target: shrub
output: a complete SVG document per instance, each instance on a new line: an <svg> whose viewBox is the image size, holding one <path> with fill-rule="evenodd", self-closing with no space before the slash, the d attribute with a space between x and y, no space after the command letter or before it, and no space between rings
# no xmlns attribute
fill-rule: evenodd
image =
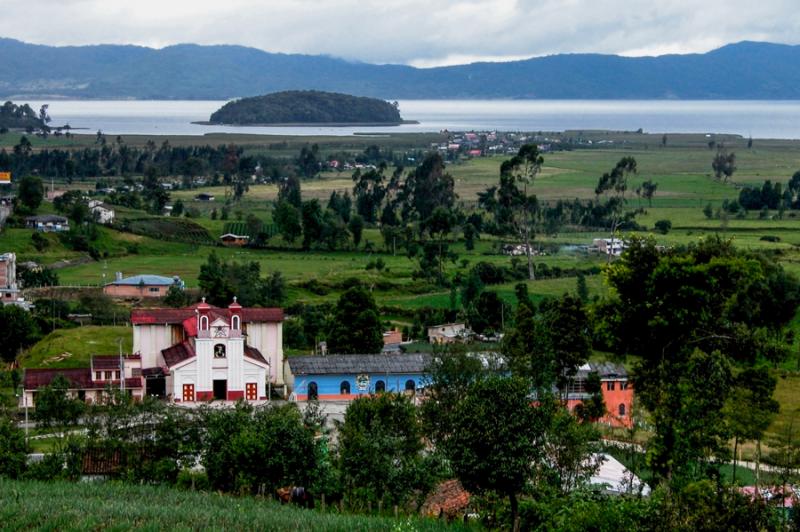
<svg viewBox="0 0 800 532"><path fill-rule="evenodd" d="M671 229L672 225L670 220L658 220L655 224L655 228L659 233L663 234L667 234Z"/></svg>

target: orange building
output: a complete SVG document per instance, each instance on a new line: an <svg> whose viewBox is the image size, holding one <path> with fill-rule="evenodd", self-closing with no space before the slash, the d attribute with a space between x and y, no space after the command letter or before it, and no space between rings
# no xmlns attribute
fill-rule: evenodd
<svg viewBox="0 0 800 532"><path fill-rule="evenodd" d="M184 284L179 277L166 277L154 275L139 275L131 277L123 278L121 272L117 272L115 281L107 284L103 287L103 292L111 297L128 298L155 297L165 297L172 286L176 286L181 289L184 289Z"/></svg>
<svg viewBox="0 0 800 532"><path fill-rule="evenodd" d="M603 397L607 413L599 422L615 427L631 427L633 423L632 412L634 392L632 384L629 382L627 370L621 365L612 363L598 363L590 362L580 367L578 372L570 384L567 395L567 406L571 412L589 396L585 389L585 383L589 374L595 372L600 376Z"/></svg>

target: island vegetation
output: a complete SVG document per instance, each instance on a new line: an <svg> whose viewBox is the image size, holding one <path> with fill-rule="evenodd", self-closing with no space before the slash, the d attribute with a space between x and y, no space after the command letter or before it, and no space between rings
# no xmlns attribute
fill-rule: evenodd
<svg viewBox="0 0 800 532"><path fill-rule="evenodd" d="M265 95L230 101L210 116L210 124L260 125L291 124L382 124L391 125L403 123L397 104L374 98L352 96L345 94L319 91L285 91Z"/></svg>
<svg viewBox="0 0 800 532"><path fill-rule="evenodd" d="M50 120L47 114L47 106L43 106L38 114L28 103L19 105L7 100L0 108L0 130L7 131L11 129L43 129L46 123Z"/></svg>

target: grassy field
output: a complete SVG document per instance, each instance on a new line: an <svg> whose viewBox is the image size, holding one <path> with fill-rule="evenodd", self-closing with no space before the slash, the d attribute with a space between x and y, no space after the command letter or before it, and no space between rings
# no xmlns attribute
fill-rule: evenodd
<svg viewBox="0 0 800 532"><path fill-rule="evenodd" d="M122 339L122 347L123 353L132 353L132 333L130 328L125 326L82 326L69 329L59 329L49 334L28 350L19 358L20 367L63 368L75 368L88 367L91 356L96 355L113 355L119 352L119 339Z"/></svg>
<svg viewBox="0 0 800 532"><path fill-rule="evenodd" d="M287 531L360 531L383 530L412 531L460 530L466 528L458 524L448 526L437 520L351 515L300 509L292 506L282 506L275 502L249 497L235 497L211 493L192 492L160 487L126 485L115 483L81 483L14 481L0 479L0 527L10 530L34 529L51 530L98 530L102 529L123 530L252 530Z"/></svg>

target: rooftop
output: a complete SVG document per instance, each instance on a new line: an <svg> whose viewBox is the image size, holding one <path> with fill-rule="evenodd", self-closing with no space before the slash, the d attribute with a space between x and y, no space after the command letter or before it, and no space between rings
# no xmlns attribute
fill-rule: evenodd
<svg viewBox="0 0 800 532"><path fill-rule="evenodd" d="M402 353L388 353L386 354L363 354L311 356L303 356L289 357L288 361L293 374L300 375L343 374L366 373L403 374L424 373L431 360L431 355L423 353L406 354Z"/></svg>
<svg viewBox="0 0 800 532"><path fill-rule="evenodd" d="M175 277L167 277L155 275L143 274L145 275L138 275L121 279L115 280L106 285L119 285L138 286L142 285L151 286L169 286L180 283L180 279Z"/></svg>

